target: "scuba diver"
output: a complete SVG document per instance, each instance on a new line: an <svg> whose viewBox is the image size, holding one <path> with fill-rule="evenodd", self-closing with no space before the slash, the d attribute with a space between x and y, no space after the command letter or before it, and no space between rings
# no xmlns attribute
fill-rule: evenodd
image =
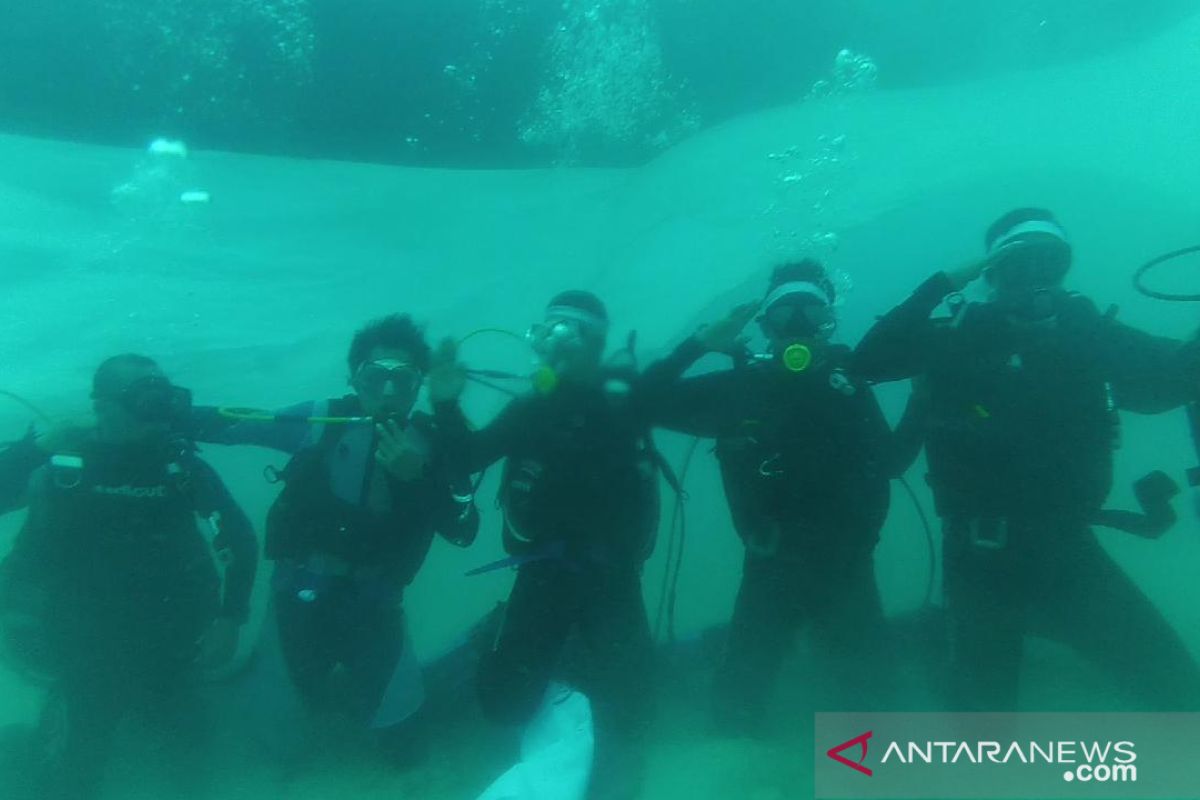
<svg viewBox="0 0 1200 800"><path fill-rule="evenodd" d="M152 359L128 353L108 359L95 372L92 395L96 420L94 432L73 452L57 454L35 472L28 488L28 516L0 570L0 608L7 633L30 642L29 628L37 627L52 684L35 734L32 757L38 797L78 800L99 795L111 737L123 717L134 711L156 716L175 711L187 714L170 728L173 740L188 732L203 734L190 701L189 680L202 668L229 662L237 648L239 627L246 621L257 562L257 543L249 521L215 473L176 432L190 408L190 392L171 384ZM214 548L225 566L224 598Z"/></svg>
<svg viewBox="0 0 1200 800"><path fill-rule="evenodd" d="M685 379L672 386L655 422L662 427L717 441L715 450L732 519L745 548L743 573L729 632L726 653L716 675L712 708L719 731L733 735L761 734L774 682L795 632L810 624L847 697L872 708L885 698L881 665L886 658L888 638L874 570L873 552L888 513L893 452L892 433L870 387L849 371L850 348L829 342L836 327L834 286L820 262L806 260L774 269L757 321L770 343L769 356L748 359L745 352L734 352L738 367Z"/></svg>
<svg viewBox="0 0 1200 800"><path fill-rule="evenodd" d="M1100 666L1154 710L1179 711L1200 708L1200 672L1176 631L1100 545L1090 527L1110 491L1120 410L1158 414L1195 399L1200 388L1200 345L1146 334L1099 312L1091 301L1062 287L1073 257L1065 231L1049 211L1025 207L1003 215L985 233L986 256L956 271L937 273L875 324L856 350L853 371L874 383L918 377L926 396L924 433L931 489L944 524L943 570L951 649L951 703L962 710L1006 711L1017 707L1023 638L1034 633L1061 641ZM991 292L987 303L965 303L958 293L981 275ZM947 299L954 313L948 320L929 317Z"/></svg>
<svg viewBox="0 0 1200 800"><path fill-rule="evenodd" d="M457 370L440 368L422 332L407 315L396 314L370 322L355 334L348 353L350 396L301 404L274 415L203 407L193 415L197 441L258 445L294 454L278 477L285 486L268 514L264 557L276 563L272 583L272 610L287 671L307 710L320 713L334 712L371 731L383 755L401 764L423 756L420 709L423 698L421 674L403 616L403 593L424 562L436 532L456 546L467 547L476 537L479 519L468 474L455 475L444 455L443 440L464 421L455 404L465 379ZM427 385L435 414L413 411L422 385Z"/></svg>
<svg viewBox="0 0 1200 800"><path fill-rule="evenodd" d="M463 439L461 457L475 473L504 458L499 500L504 516L503 543L518 571L493 650L482 657L478 693L485 715L500 724L521 725L534 718L553 679L566 679L590 698L595 726L595 755L589 797L637 797L642 767L642 743L651 715L654 664L652 638L642 593L641 570L653 548L659 524L659 476L661 460L650 438L650 405L659 385L673 381L699 354L682 349L638 376L632 364L620 367L605 363L610 320L603 302L589 292L574 290L557 294L546 307L544 321L532 326L527 337L541 363L533 393L515 398L492 422ZM573 670L563 664L565 645L573 634L588 656Z"/></svg>

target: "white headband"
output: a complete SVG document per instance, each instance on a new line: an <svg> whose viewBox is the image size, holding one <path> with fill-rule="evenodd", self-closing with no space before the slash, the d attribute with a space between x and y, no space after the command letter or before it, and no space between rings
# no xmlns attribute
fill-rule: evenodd
<svg viewBox="0 0 1200 800"><path fill-rule="evenodd" d="M545 314L546 318L559 318L577 321L589 327L602 331L608 331L608 322L600 316L574 306L556 305L547 308Z"/></svg>
<svg viewBox="0 0 1200 800"><path fill-rule="evenodd" d="M1017 238L1030 233L1039 233L1048 234L1064 242L1068 241L1066 234L1061 226L1049 220L1032 220L1015 225L994 241L989 249L989 253L993 253L1010 244Z"/></svg>
<svg viewBox="0 0 1200 800"><path fill-rule="evenodd" d="M762 307L765 311L776 303L786 297L798 294L815 297L827 306L832 305L832 299L824 289L815 283L803 281L793 281L781 285L771 292L762 303Z"/></svg>

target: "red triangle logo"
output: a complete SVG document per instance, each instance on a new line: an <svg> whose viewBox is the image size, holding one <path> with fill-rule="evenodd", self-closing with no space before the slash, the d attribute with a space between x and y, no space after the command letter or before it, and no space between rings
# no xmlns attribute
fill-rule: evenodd
<svg viewBox="0 0 1200 800"><path fill-rule="evenodd" d="M827 755L834 760L868 776L873 775L873 770L862 765L868 754L868 741L873 737L873 732L869 731L836 746L827 751ZM861 754L857 762L853 761L842 755L842 752L856 746L861 747Z"/></svg>

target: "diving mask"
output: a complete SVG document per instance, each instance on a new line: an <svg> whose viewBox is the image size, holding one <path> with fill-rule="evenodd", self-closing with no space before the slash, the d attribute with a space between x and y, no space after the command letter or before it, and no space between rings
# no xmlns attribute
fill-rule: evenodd
<svg viewBox="0 0 1200 800"><path fill-rule="evenodd" d="M132 416L140 421L148 423L176 423L187 419L192 407L192 396L189 390L172 384L168 379L160 375L147 375L132 382L121 392L113 398L119 406Z"/></svg>
<svg viewBox="0 0 1200 800"><path fill-rule="evenodd" d="M546 363L551 363L581 352L598 343L602 343L607 332L607 323L602 319L583 310L557 306L549 308L545 321L532 325L527 332L526 339L536 354Z"/></svg>
<svg viewBox="0 0 1200 800"><path fill-rule="evenodd" d="M802 338L828 338L836 327L836 319L832 309L827 306L815 303L803 303L781 302L770 308L757 319L766 334L773 339Z"/></svg>
<svg viewBox="0 0 1200 800"><path fill-rule="evenodd" d="M525 338L535 353L544 359L550 360L569 352L574 352L582 349L584 340L583 326L579 321L571 319L557 319L535 324L530 327Z"/></svg>
<svg viewBox="0 0 1200 800"><path fill-rule="evenodd" d="M362 364L355 376L355 384L359 391L377 395L387 396L391 395L408 397L416 394L423 380L423 375L415 366L403 361L392 359L382 359Z"/></svg>
<svg viewBox="0 0 1200 800"><path fill-rule="evenodd" d="M997 292L1036 291L1057 287L1062 282L1070 267L1071 255L1069 247L1057 240L1041 242L1026 242L1015 243L994 253L984 274L987 281Z"/></svg>
<svg viewBox="0 0 1200 800"><path fill-rule="evenodd" d="M763 303L763 312L757 320L766 335L773 340L796 339L828 339L836 328L836 317L830 298L825 290L816 284L803 281L795 281L780 285L767 296Z"/></svg>

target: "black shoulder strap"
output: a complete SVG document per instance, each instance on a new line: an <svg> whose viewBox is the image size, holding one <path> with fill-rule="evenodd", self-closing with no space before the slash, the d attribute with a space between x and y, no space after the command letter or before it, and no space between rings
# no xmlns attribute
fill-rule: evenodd
<svg viewBox="0 0 1200 800"><path fill-rule="evenodd" d="M283 468L268 465L264 470L264 476L268 483L287 483L295 478L298 471L303 472L303 467L297 466L310 463L335 447L340 438L343 425L326 423L322 427L321 434L315 443L308 445L293 453ZM352 395L326 400L327 406L324 416L332 417L355 416Z"/></svg>
<svg viewBox="0 0 1200 800"><path fill-rule="evenodd" d="M360 413L356 407L356 398L350 394L339 398L335 398L328 401L328 411L326 416L337 418L359 416ZM333 445L340 437L343 425L326 423L316 444L317 449L325 449Z"/></svg>

